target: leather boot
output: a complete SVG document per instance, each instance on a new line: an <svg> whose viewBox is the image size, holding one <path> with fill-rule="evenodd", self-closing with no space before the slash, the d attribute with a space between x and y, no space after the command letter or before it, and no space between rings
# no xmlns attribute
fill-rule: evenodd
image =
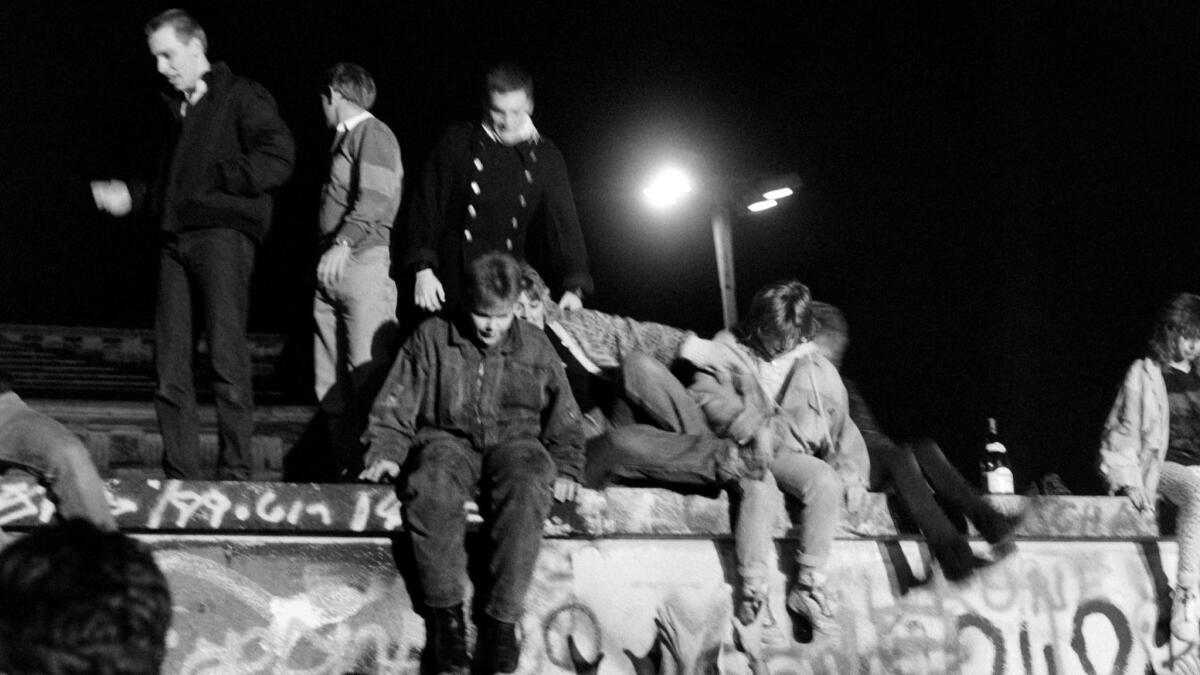
<svg viewBox="0 0 1200 675"><path fill-rule="evenodd" d="M466 651L465 630L463 605L459 604L451 607L441 608L431 608L427 624L427 635L425 648L428 653L428 662L436 674L465 675L469 672L469 662Z"/></svg>

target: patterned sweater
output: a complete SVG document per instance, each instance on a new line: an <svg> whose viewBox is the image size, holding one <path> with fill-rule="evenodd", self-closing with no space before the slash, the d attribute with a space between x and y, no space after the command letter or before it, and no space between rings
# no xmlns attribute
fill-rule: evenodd
<svg viewBox="0 0 1200 675"><path fill-rule="evenodd" d="M401 203L403 169L399 144L390 127L368 113L344 132L340 130L331 151L330 171L322 192L319 222L321 232L328 243L336 237L348 241L356 250L389 244L391 229Z"/></svg>

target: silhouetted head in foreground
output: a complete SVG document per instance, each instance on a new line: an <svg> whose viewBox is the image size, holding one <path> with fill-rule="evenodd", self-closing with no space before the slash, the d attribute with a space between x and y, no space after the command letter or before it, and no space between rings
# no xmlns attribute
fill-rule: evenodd
<svg viewBox="0 0 1200 675"><path fill-rule="evenodd" d="M40 528L0 551L0 671L9 675L41 674L56 675L133 675L159 672L165 655L165 641L172 614L171 597L164 577L147 548L126 534L102 531L84 520L69 520L58 526Z"/></svg>

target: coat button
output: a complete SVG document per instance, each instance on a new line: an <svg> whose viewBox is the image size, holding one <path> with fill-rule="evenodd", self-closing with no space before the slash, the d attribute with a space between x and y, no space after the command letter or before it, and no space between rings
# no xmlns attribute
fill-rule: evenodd
<svg viewBox="0 0 1200 675"><path fill-rule="evenodd" d="M532 175L530 171L525 169L524 173L528 183L532 183L533 181Z"/></svg>
<svg viewBox="0 0 1200 675"><path fill-rule="evenodd" d="M472 191L477 195L481 194L481 190L479 185L476 181L472 181L470 185Z"/></svg>
<svg viewBox="0 0 1200 675"><path fill-rule="evenodd" d="M512 239L506 239L506 246L509 251L513 251L513 244L511 240Z"/></svg>
<svg viewBox="0 0 1200 675"><path fill-rule="evenodd" d="M471 231L469 229L464 230L464 234L465 240L470 243L473 239L473 237Z"/></svg>
<svg viewBox="0 0 1200 675"><path fill-rule="evenodd" d="M517 217L513 217L511 221L513 229L517 229L518 227L518 221Z"/></svg>
<svg viewBox="0 0 1200 675"><path fill-rule="evenodd" d="M483 164L480 158L476 157L473 161L476 170L481 172L483 169Z"/></svg>
<svg viewBox="0 0 1200 675"><path fill-rule="evenodd" d="M469 204L467 208L468 215L472 218L477 218L477 213L476 209L473 204Z"/></svg>
<svg viewBox="0 0 1200 675"><path fill-rule="evenodd" d="M525 196L522 194L520 194L518 199L519 203L522 208L526 207L527 204Z"/></svg>

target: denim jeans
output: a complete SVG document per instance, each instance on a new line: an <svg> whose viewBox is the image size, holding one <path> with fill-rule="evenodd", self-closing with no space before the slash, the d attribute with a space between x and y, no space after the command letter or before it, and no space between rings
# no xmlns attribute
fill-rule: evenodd
<svg viewBox="0 0 1200 675"><path fill-rule="evenodd" d="M87 449L78 438L60 423L49 417L31 409L13 392L0 393L0 463L9 462L30 467L45 476L51 499L56 503L58 515L63 518L82 518L105 530L117 530L116 524L111 512L104 487Z"/></svg>
<svg viewBox="0 0 1200 675"><path fill-rule="evenodd" d="M318 285L314 299L314 377L316 397L328 421L332 448L338 465L345 475L356 475L361 470L363 449L359 439L365 429L371 405L395 354L397 287L389 276L390 254L387 246L376 246L351 253L341 279L335 284L327 286Z"/></svg>
<svg viewBox="0 0 1200 675"><path fill-rule="evenodd" d="M549 512L556 467L547 451L537 439L514 440L479 451L462 439L449 436L434 437L429 443L416 449L413 458L415 464L401 491L405 525L411 536L420 582L430 608L452 607L464 601L467 558L465 547L466 521L463 505L479 491L478 502L490 544L488 594L484 612L496 620L513 623L519 622L541 544L544 521Z"/></svg>
<svg viewBox="0 0 1200 675"><path fill-rule="evenodd" d="M678 487L725 487L739 498L732 528L739 573L744 585L765 582L775 523L778 517L778 487L769 474L763 481L743 477L732 482L718 471L734 441L715 437L694 397L666 367L649 355L635 352L626 356L622 363L622 378L625 398L654 423L614 427L607 435L590 444L586 476L590 485L602 487L607 481L650 481ZM784 461L778 467L792 478L787 484L798 488L795 494L805 506L801 524L801 563L823 562L829 555L833 533L837 525L841 486L833 468L817 458L805 457L798 461L800 472L790 470L796 462Z"/></svg>
<svg viewBox="0 0 1200 675"><path fill-rule="evenodd" d="M251 362L246 337L250 282L256 246L248 236L230 228L213 228L167 235L161 250L155 339L157 379L155 405L163 440L163 468L168 478L204 478L199 462L199 430L193 368L197 331L193 324L193 316L202 319L207 337L217 411L219 452L217 460L218 479L245 479L249 477L253 428L253 399Z"/></svg>

